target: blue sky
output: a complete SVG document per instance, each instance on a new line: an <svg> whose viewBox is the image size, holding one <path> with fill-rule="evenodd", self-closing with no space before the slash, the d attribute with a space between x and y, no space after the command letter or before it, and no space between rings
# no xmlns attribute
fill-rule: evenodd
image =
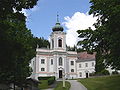
<svg viewBox="0 0 120 90"><path fill-rule="evenodd" d="M83 14L87 15L86 12L88 12L90 8L89 9L90 5L89 0L39 0L37 4L38 5L33 8L34 9L29 10L25 10L25 12L27 16L27 23L26 23L28 28L31 29L32 32L34 36L41 37L45 37L43 38L48 39L49 36L52 31L52 27L55 25L56 21L57 11L59 14L59 20L61 23L65 22L63 23L68 23L73 16L74 16L76 12L80 12L79 14L83 13ZM69 31L69 27L65 26L68 24L62 24L65 29L64 31L67 32L68 29ZM67 17L67 19L64 18Z"/></svg>

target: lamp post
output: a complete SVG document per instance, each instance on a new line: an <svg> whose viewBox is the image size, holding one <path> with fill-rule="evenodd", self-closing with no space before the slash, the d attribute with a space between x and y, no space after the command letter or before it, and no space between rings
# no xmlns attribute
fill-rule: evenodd
<svg viewBox="0 0 120 90"><path fill-rule="evenodd" d="M63 87L65 87L65 72L64 68L61 67L57 69L62 69L62 75L63 83Z"/></svg>
<svg viewBox="0 0 120 90"><path fill-rule="evenodd" d="M63 68L63 87L65 87L65 70Z"/></svg>

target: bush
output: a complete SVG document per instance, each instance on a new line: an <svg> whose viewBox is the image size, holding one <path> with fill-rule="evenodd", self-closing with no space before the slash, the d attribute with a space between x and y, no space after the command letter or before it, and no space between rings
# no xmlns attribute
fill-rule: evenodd
<svg viewBox="0 0 120 90"><path fill-rule="evenodd" d="M50 85L54 83L55 79L55 77L52 77L48 79L48 85Z"/></svg>
<svg viewBox="0 0 120 90"><path fill-rule="evenodd" d="M104 75L110 75L109 71L104 69L104 70L101 71L101 74Z"/></svg>
<svg viewBox="0 0 120 90"><path fill-rule="evenodd" d="M47 80L52 77L50 77L50 75L49 77L38 77L38 80Z"/></svg>
<svg viewBox="0 0 120 90"><path fill-rule="evenodd" d="M89 76L95 76L95 72L91 73L89 73Z"/></svg>
<svg viewBox="0 0 120 90"><path fill-rule="evenodd" d="M118 74L119 74L118 71L113 71L112 73L113 75Z"/></svg>
<svg viewBox="0 0 120 90"><path fill-rule="evenodd" d="M37 78L41 81L42 80L47 80L48 81L48 85L49 85L53 84L55 80L55 76L52 76L48 77L39 77Z"/></svg>

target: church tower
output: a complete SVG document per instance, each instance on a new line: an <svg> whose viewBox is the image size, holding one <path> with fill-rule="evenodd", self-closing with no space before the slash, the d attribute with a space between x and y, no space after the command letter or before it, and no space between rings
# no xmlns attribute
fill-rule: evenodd
<svg viewBox="0 0 120 90"><path fill-rule="evenodd" d="M62 31L64 30L59 21L58 16L57 14L57 21L55 25L52 29L53 32L52 33L50 36L50 49L55 50L59 50L66 51L66 33Z"/></svg>

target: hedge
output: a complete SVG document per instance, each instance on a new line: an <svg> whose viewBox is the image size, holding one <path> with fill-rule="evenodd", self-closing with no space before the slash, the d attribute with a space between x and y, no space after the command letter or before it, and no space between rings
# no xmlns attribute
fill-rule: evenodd
<svg viewBox="0 0 120 90"><path fill-rule="evenodd" d="M49 85L53 84L55 80L55 76L51 76L47 77L39 77L37 78L41 81L42 80L47 80L48 81L48 85Z"/></svg>

